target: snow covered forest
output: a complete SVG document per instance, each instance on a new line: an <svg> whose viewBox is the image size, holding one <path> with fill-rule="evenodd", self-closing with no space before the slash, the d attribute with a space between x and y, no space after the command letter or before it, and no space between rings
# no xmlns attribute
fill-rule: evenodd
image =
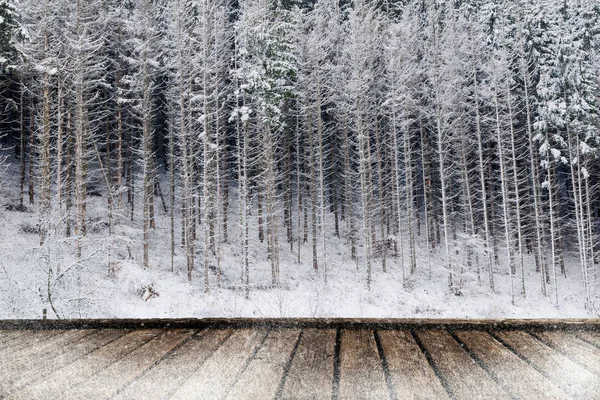
<svg viewBox="0 0 600 400"><path fill-rule="evenodd" d="M314 0L0 0L0 318L40 317L45 308L49 318L123 316L478 316L598 316L600 312L600 5L594 0Z"/></svg>

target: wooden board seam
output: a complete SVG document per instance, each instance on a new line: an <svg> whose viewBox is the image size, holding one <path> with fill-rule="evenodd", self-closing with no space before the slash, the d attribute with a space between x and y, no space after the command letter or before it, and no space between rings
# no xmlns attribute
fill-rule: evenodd
<svg viewBox="0 0 600 400"><path fill-rule="evenodd" d="M452 337L461 347L490 377L497 385L515 400L521 399L520 397L511 390L509 386L508 388L501 379L494 373L482 359L460 339L456 334L456 332L449 332Z"/></svg>
<svg viewBox="0 0 600 400"><path fill-rule="evenodd" d="M303 336L304 331L301 330L295 343L294 347L290 356L284 367L282 375L276 391L275 399L280 399L283 393L283 390L288 376L290 372L293 361Z"/></svg>
<svg viewBox="0 0 600 400"><path fill-rule="evenodd" d="M430 353L413 329L410 332L413 338L421 351L424 355L432 369L446 391L450 399L454 400L458 398L453 391L448 381L434 361Z"/></svg>

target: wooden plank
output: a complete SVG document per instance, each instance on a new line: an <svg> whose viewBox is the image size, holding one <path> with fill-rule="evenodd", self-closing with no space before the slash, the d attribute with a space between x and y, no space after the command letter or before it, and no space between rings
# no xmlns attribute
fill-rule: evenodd
<svg viewBox="0 0 600 400"><path fill-rule="evenodd" d="M0 330L0 348L6 346L9 342L22 336L30 334L33 331L27 330Z"/></svg>
<svg viewBox="0 0 600 400"><path fill-rule="evenodd" d="M54 330L52 331L29 331L30 333L18 337L11 341L9 346L7 346L0 348L0 360L5 360L6 362L13 361L19 357L22 353L26 354L32 347L36 348L51 340L55 337L69 331L63 330Z"/></svg>
<svg viewBox="0 0 600 400"><path fill-rule="evenodd" d="M340 373L339 396L344 399L386 399L390 397L386 382L381 359L379 355L373 332L372 330L365 330L361 329L355 330L344 329L342 332L340 350Z"/></svg>
<svg viewBox="0 0 600 400"><path fill-rule="evenodd" d="M190 374L194 373L204 362L231 334L233 330L214 330L210 329L198 333L163 360L129 385L114 398L114 400L143 400L168 399L171 394L184 383Z"/></svg>
<svg viewBox="0 0 600 400"><path fill-rule="evenodd" d="M531 363L541 372L564 391L576 398L593 399L600 398L600 379L593 374L561 354L531 336L525 332L519 331L504 331L502 332L493 332L496 336Z"/></svg>
<svg viewBox="0 0 600 400"><path fill-rule="evenodd" d="M151 340L92 377L83 384L65 394L61 400L75 399L84 399L89 400L110 398L118 392L118 390L126 385L165 356L165 355L191 337L197 331L189 330L167 330L167 331Z"/></svg>
<svg viewBox="0 0 600 400"><path fill-rule="evenodd" d="M271 399L275 398L286 365L289 360L301 330L286 329L270 331L265 341L242 374L229 393L227 399L232 400L241 399L256 400Z"/></svg>
<svg viewBox="0 0 600 400"><path fill-rule="evenodd" d="M16 399L42 400L47 399L63 399L67 393L86 381L98 372L103 370L154 338L164 330L141 330L132 332L117 339L56 371L48 376L43 380L10 397Z"/></svg>
<svg viewBox="0 0 600 400"><path fill-rule="evenodd" d="M583 341L572 334L564 332L550 331L544 332L536 332L534 335L544 342L583 366L590 371L600 375L600 349Z"/></svg>
<svg viewBox="0 0 600 400"><path fill-rule="evenodd" d="M123 335L126 331L106 330L95 330L77 340L61 346L56 346L49 349L43 354L31 359L23 360L19 363L11 364L5 368L2 379L0 379L0 393L6 394L15 392L28 385L41 380L46 376L90 352Z"/></svg>
<svg viewBox="0 0 600 400"><path fill-rule="evenodd" d="M317 399L329 400L332 396L332 387L334 367L336 331L331 329L308 329L303 331L302 337L295 355L281 395L281 399L296 399L300 400Z"/></svg>
<svg viewBox="0 0 600 400"><path fill-rule="evenodd" d="M461 341L485 364L486 368L494 374L510 392L515 394L521 398L535 400L555 399L559 400L571 398L537 371L532 368L524 361L497 341L487 333L482 331L459 331L456 334Z"/></svg>
<svg viewBox="0 0 600 400"><path fill-rule="evenodd" d="M72 330L70 331L61 331L61 333L48 338L33 345L28 346L12 353L5 358L5 362L18 366L24 362L29 363L31 359L35 359L46 354L54 348L67 346L79 340L83 337L92 333L92 330ZM0 372L0 377L2 376Z"/></svg>
<svg viewBox="0 0 600 400"><path fill-rule="evenodd" d="M33 361L37 362L44 360L53 349L62 348L70 344L91 333L91 330L73 330L71 331L62 331L58 334L39 342L34 345L30 345L12 354L6 355L3 359L4 366L0 372L0 382L12 381L14 377L22 375L22 369L32 364Z"/></svg>
<svg viewBox="0 0 600 400"><path fill-rule="evenodd" d="M240 329L227 339L204 363L201 367L188 377L189 378L171 398L173 400L202 399L216 399L224 397L235 383L238 377L242 373L248 362L266 337L267 330Z"/></svg>
<svg viewBox="0 0 600 400"><path fill-rule="evenodd" d="M430 355L435 365L446 381L450 389L457 399L511 399L511 396L502 389L467 353L452 337L447 331L420 331L416 333L419 339Z"/></svg>
<svg viewBox="0 0 600 400"><path fill-rule="evenodd" d="M600 334L596 332L577 332L577 336L588 343L592 344L596 347L600 348Z"/></svg>
<svg viewBox="0 0 600 400"><path fill-rule="evenodd" d="M447 393L434 371L409 331L378 331L384 353L388 366L390 377L396 393L397 397L401 399L449 399Z"/></svg>

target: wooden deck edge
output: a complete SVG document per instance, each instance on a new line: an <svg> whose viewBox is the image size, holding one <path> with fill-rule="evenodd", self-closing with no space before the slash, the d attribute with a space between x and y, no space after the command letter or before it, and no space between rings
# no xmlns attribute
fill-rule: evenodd
<svg viewBox="0 0 600 400"><path fill-rule="evenodd" d="M407 329L420 330L424 329L475 330L505 330L510 329L533 330L539 329L548 330L589 330L600 331L600 319L595 318L585 319L366 319L344 318L274 318L260 319L238 318L213 318L199 319L187 318L185 319L80 319L58 320L0 320L0 329L10 330L21 329L46 330L55 329L139 329L172 328L182 329L267 327L274 328L321 328L325 329L342 328L387 329Z"/></svg>

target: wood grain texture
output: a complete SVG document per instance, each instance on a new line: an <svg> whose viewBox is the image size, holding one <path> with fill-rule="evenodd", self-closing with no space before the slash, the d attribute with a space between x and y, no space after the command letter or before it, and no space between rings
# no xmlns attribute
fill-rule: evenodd
<svg viewBox="0 0 600 400"><path fill-rule="evenodd" d="M92 377L83 384L63 395L62 400L73 400L82 399L91 400L98 399L100 400L110 398L117 393L119 389L123 387L168 354L172 350L178 346L196 332L192 330L168 330L138 348Z"/></svg>
<svg viewBox="0 0 600 400"><path fill-rule="evenodd" d="M294 347L301 331L293 329L271 330L265 341L229 393L225 399L231 400L244 399L253 400L274 399L283 374L285 365L290 359Z"/></svg>
<svg viewBox="0 0 600 400"><path fill-rule="evenodd" d="M579 332L578 331L577 336L588 343L592 344L593 345L598 348L600 348L600 333L592 332Z"/></svg>
<svg viewBox="0 0 600 400"><path fill-rule="evenodd" d="M163 332L162 330L142 330L129 333L117 339L56 371L48 376L43 380L16 393L11 399L43 400L48 399L62 399L69 393L95 375L135 350L155 337Z"/></svg>
<svg viewBox="0 0 600 400"><path fill-rule="evenodd" d="M150 400L167 399L187 380L188 376L196 371L204 362L223 342L233 332L229 330L213 330L209 329L195 335L172 353L130 384L113 399L116 400Z"/></svg>
<svg viewBox="0 0 600 400"><path fill-rule="evenodd" d="M42 346L53 338L67 332L66 330L57 330L55 331L32 331L27 335L20 336L11 341L9 345L0 348L0 359L7 363L15 361L23 354L27 354L30 350Z"/></svg>
<svg viewBox="0 0 600 400"><path fill-rule="evenodd" d="M340 358L340 374L339 397L342 399L387 399L390 397L386 382L382 362L379 355L373 332L372 330L358 329L344 329L341 335Z"/></svg>
<svg viewBox="0 0 600 400"><path fill-rule="evenodd" d="M51 336L45 340L41 340L36 343L9 354L2 358L4 366L0 371L0 382L5 381L15 375L20 375L24 368L31 366L33 361L36 363L45 358L54 351L70 344L93 332L89 330L74 330L72 331L62 331L59 334Z"/></svg>
<svg viewBox="0 0 600 400"><path fill-rule="evenodd" d="M29 335L33 332L30 330L0 330L0 348L4 348L9 342L20 337Z"/></svg>
<svg viewBox="0 0 600 400"><path fill-rule="evenodd" d="M186 382L172 395L171 400L206 399L220 399L224 397L235 383L238 377L244 370L247 364L263 341L267 333L267 330L241 329L234 332L203 364L198 370L188 376Z"/></svg>
<svg viewBox="0 0 600 400"><path fill-rule="evenodd" d="M446 391L409 331L378 331L379 335L388 366L390 375L398 399L449 399Z"/></svg>
<svg viewBox="0 0 600 400"><path fill-rule="evenodd" d="M600 375L600 349L578 338L563 332L539 332L534 335L544 342L578 363L590 371Z"/></svg>
<svg viewBox="0 0 600 400"><path fill-rule="evenodd" d="M580 399L600 399L600 379L595 375L556 351L541 342L525 332L518 331L493 332L498 337L515 351L526 359L540 371L564 391L574 397Z"/></svg>
<svg viewBox="0 0 600 400"><path fill-rule="evenodd" d="M592 330L583 331L550 329L525 331L501 329L487 332L480 329L436 330L419 329L412 332L392 329L388 326L384 330L360 329L352 325L339 330L319 328L252 327L197 330L183 329L139 329L132 331L113 329L0 331L0 335L9 345L0 348L0 399L202 399L365 399L374 398L421 399L425 398L488 399L520 398L525 399L600 399L600 348L595 343L600 335Z"/></svg>
<svg viewBox="0 0 600 400"><path fill-rule="evenodd" d="M6 377L0 381L0 392L6 395L16 392L22 388L42 380L47 376L85 355L101 347L127 333L127 331L117 330L96 330L82 337L78 340L48 349L45 353L37 357L35 361L29 360L24 364L16 366L12 364L10 365L15 373L10 377ZM8 365L6 370L9 370Z"/></svg>
<svg viewBox="0 0 600 400"><path fill-rule="evenodd" d="M537 400L555 399L560 400L571 398L550 381L493 338L487 332L477 331L461 331L456 333L459 339L485 364L486 368L494 374L510 392L524 399Z"/></svg>
<svg viewBox="0 0 600 400"><path fill-rule="evenodd" d="M296 353L292 362L291 367L281 394L281 398L292 400L325 399L329 400L332 396L332 388L334 368L334 355L335 349L336 331L331 329L309 329L304 330Z"/></svg>
<svg viewBox="0 0 600 400"><path fill-rule="evenodd" d="M422 331L416 333L420 340L431 356L436 366L447 382L453 394L459 399L471 400L474 399L511 399L511 396L502 389L467 353L452 337L447 331Z"/></svg>

